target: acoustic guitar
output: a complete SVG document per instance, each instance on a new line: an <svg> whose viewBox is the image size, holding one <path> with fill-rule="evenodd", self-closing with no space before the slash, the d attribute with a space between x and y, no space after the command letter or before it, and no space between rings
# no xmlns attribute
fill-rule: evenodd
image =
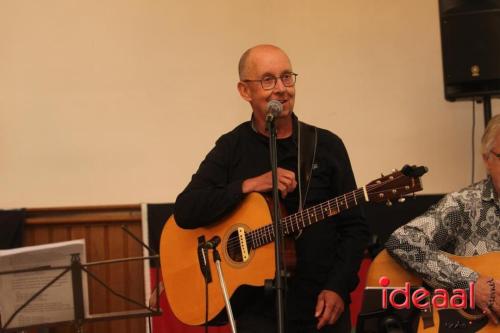
<svg viewBox="0 0 500 333"><path fill-rule="evenodd" d="M240 285L263 286L265 279L273 279L275 272L274 231L270 209L264 196L258 193L250 193L235 210L221 220L209 226L189 230L178 227L173 216L169 218L162 232L160 243L160 253L161 267L167 298L174 314L181 321L189 325L200 325L205 323L205 298L206 279L208 284L208 320L210 321L225 308L224 298L221 290L215 265L212 260L208 258L209 252L205 249L204 244L215 237L220 237L219 251L221 255L221 264L228 293L231 297ZM291 215L281 218L280 222L285 235L291 235L319 221L365 202L389 202L394 199L404 200L402 196L422 190L420 177L428 170L424 167L406 166L401 169L371 182L363 187Z"/></svg>
<svg viewBox="0 0 500 333"><path fill-rule="evenodd" d="M421 313L418 326L418 333L475 332L487 333L494 332L500 332L500 327L496 326L487 320L489 319L477 309L455 309L451 308L441 309L434 309L432 308L421 310ZM388 254L387 250L384 250L377 255L371 264L367 274L367 288L381 288L379 284L379 279L383 276L389 278L390 282L389 288L399 288L404 287L405 283L409 282L412 287L420 287L423 285L422 280L406 270L400 265ZM481 255L475 256L460 256L445 254L451 259L477 272L482 275L491 276L498 279L500 275L499 272L500 252L492 252Z"/></svg>

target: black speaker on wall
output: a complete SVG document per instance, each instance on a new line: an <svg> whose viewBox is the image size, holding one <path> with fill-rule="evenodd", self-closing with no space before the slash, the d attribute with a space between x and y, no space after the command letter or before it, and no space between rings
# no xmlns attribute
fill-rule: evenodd
<svg viewBox="0 0 500 333"><path fill-rule="evenodd" d="M482 96L495 97L500 97L500 0L439 0L440 21L444 83L445 98L449 101L468 99L475 99Z"/></svg>

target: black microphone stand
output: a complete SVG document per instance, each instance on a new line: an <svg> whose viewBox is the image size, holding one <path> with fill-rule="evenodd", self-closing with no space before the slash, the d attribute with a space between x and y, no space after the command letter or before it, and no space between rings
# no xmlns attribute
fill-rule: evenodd
<svg viewBox="0 0 500 333"><path fill-rule="evenodd" d="M275 121L275 116L270 112L266 117L266 126L270 135L269 144L272 175L273 189L273 227L275 235L275 265L276 269L275 274L275 282L274 287L276 291L277 333L284 333L284 292L283 287L284 285L281 272L283 267L282 250L283 233L280 221L279 196L277 170L277 143L276 145L277 135Z"/></svg>

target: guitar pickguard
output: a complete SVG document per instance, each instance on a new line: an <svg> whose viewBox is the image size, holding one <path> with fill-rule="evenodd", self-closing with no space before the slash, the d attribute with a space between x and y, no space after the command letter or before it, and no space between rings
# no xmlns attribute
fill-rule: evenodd
<svg viewBox="0 0 500 333"><path fill-rule="evenodd" d="M438 311L440 324L439 329L439 333L467 333L478 332L487 325L488 321L487 317L482 318L478 320L469 320L463 317L457 310L451 309L442 309Z"/></svg>

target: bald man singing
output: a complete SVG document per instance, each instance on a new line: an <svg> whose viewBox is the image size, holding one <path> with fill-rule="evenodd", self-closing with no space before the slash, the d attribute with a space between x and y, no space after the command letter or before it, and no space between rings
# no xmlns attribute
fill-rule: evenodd
<svg viewBox="0 0 500 333"><path fill-rule="evenodd" d="M276 117L275 122L277 133L277 176L281 203L290 214L325 201L356 189L356 183L346 149L341 139L330 131L309 125L314 131L311 149L313 158L308 179L302 189L299 177L302 154L299 150L301 124L294 109L297 76L287 55L282 49L273 45L259 45L246 50L239 60L239 80L237 87L239 94L251 107L251 118L220 137L202 162L188 185L176 200L174 214L178 225L182 228L191 229L209 225L219 220L238 207L248 193L255 192L269 194L272 189L272 182L269 146L269 134L266 128L266 117L269 101L278 101L283 109ZM358 284L357 273L368 237L368 232L361 208L355 207L339 214L331 216L302 230L293 237L296 254L296 269L286 282L285 307L285 332L350 332L349 294ZM262 287L241 286L232 297L238 332L276 332L275 295L264 292Z"/></svg>

